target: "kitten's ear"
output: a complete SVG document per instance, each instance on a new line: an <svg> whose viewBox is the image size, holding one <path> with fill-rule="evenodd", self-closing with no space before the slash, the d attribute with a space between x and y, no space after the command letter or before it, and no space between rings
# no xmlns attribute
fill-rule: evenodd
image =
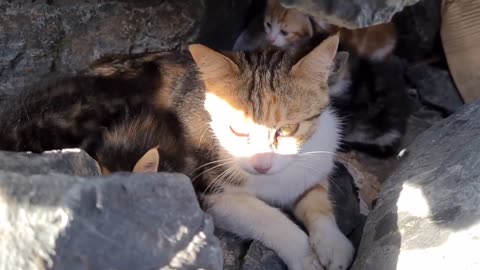
<svg viewBox="0 0 480 270"><path fill-rule="evenodd" d="M239 70L237 65L230 59L226 56L201 44L191 44L188 48L194 60L202 74L202 79L207 80L213 78L219 78L229 76L233 76L238 74Z"/></svg>
<svg viewBox="0 0 480 270"><path fill-rule="evenodd" d="M133 169L133 172L138 173L152 173L157 172L159 163L159 158L160 160L159 153L157 147L154 147L145 153L139 160L135 165Z"/></svg>
<svg viewBox="0 0 480 270"><path fill-rule="evenodd" d="M337 51L339 42L339 33L331 36L326 39L319 45L310 52L296 63L291 69L290 74L297 77L308 77L324 79L328 76L330 67L333 63L333 61Z"/></svg>

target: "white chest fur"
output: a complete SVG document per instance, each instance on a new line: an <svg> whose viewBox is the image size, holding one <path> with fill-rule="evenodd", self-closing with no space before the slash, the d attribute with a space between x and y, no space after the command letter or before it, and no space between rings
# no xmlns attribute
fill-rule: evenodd
<svg viewBox="0 0 480 270"><path fill-rule="evenodd" d="M247 192L271 204L283 206L287 206L294 202L302 193L316 184L322 181L326 181L333 168L334 156L339 140L339 131L338 122L335 116L329 108L319 117L315 132L310 138L302 147L297 159L286 168L277 174L269 175L250 175L244 185L240 187L231 187L226 190L233 192Z"/></svg>

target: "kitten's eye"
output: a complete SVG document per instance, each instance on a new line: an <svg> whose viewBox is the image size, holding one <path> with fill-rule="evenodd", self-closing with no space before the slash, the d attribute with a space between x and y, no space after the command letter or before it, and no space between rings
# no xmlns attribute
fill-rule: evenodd
<svg viewBox="0 0 480 270"><path fill-rule="evenodd" d="M289 137L295 135L299 128L299 124L289 124L291 125L286 125L282 127L277 130L277 135L283 137Z"/></svg>
<svg viewBox="0 0 480 270"><path fill-rule="evenodd" d="M289 33L284 30L281 30L280 32L283 36L287 36L288 34Z"/></svg>
<svg viewBox="0 0 480 270"><path fill-rule="evenodd" d="M269 22L265 22L265 26L268 28L271 28L271 24Z"/></svg>
<svg viewBox="0 0 480 270"><path fill-rule="evenodd" d="M246 133L239 132L234 129L230 126L230 129L233 134L239 137L248 137L249 135L250 134Z"/></svg>

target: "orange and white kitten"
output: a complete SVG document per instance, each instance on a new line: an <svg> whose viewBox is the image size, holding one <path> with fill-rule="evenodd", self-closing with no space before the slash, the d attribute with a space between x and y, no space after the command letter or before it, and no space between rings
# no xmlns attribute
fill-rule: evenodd
<svg viewBox="0 0 480 270"><path fill-rule="evenodd" d="M278 0L268 0L264 18L264 27L268 44L281 48L284 48L295 44L313 36L314 31L312 25L308 16L294 9L287 9L281 6Z"/></svg>
<svg viewBox="0 0 480 270"><path fill-rule="evenodd" d="M312 18L305 14L293 9L287 9L280 5L279 0L268 0L264 18L264 27L267 38L267 42L271 45L283 48L296 45L300 42L310 38L317 32L333 34L340 31L340 43L346 50L355 55L367 58L371 60L380 61L392 54L397 42L397 33L394 23L389 23L381 24L364 28L352 30L331 25L320 19Z"/></svg>
<svg viewBox="0 0 480 270"><path fill-rule="evenodd" d="M291 270L304 270L325 269L334 270L347 269L352 259L354 251L352 244L340 231L336 223L328 193L328 179L334 165L334 155L340 139L340 124L329 105L328 82L329 72L337 50L339 39L337 35L327 39L300 59L289 52L280 50L251 52L220 53L200 45L192 45L189 49L201 75L205 90L197 90L193 87L174 94L173 100L178 108L179 117L184 123L190 142L199 146L198 152L203 161L202 180L193 175L193 182L202 200L204 208L214 219L216 226L245 238L252 238L260 241L277 252ZM279 208L290 209L307 230L307 234L285 215Z"/></svg>

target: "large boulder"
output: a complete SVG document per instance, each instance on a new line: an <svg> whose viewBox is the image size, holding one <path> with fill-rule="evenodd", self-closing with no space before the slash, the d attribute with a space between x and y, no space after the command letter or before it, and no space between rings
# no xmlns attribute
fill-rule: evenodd
<svg viewBox="0 0 480 270"><path fill-rule="evenodd" d="M70 269L140 269L222 269L223 259L218 240L213 234L213 224L211 218L201 210L189 179L182 174L114 174L108 177L81 177L60 173L54 169L50 172L43 171L50 165L39 161L52 160L52 164L56 164L58 159L71 159L72 154L54 158L44 156L60 154L47 153L40 156L31 154L31 163L26 154L2 153L0 163L0 269ZM19 168L31 166L27 171L11 167L11 161L5 161L10 154L15 162L23 162ZM85 159L85 153L79 152L80 159ZM86 165L95 161L87 160ZM83 166L77 161L76 166Z"/></svg>
<svg viewBox="0 0 480 270"><path fill-rule="evenodd" d="M172 0L143 0L139 1L129 0L94 0L90 1L49 0L45 1L0 1L0 91L11 93L46 77L53 77L65 73L74 73L85 68L88 64L102 56L112 54L134 53L185 48L188 43L201 42L219 49L229 49L247 22L247 13L252 1L232 0L223 1L217 0L182 1Z"/></svg>
<svg viewBox="0 0 480 270"><path fill-rule="evenodd" d="M480 194L480 120L480 101L463 106L457 113L438 123L420 135L407 149L406 157L384 184L376 207L368 217L357 258L352 268L354 270L453 269L463 270L470 269L477 269L480 264L478 253L480 249Z"/></svg>
<svg viewBox="0 0 480 270"><path fill-rule="evenodd" d="M417 3L419 0L338 0L279 0L286 8L294 8L318 18L323 19L329 23L353 29L391 21L393 15L402 10L405 7Z"/></svg>

